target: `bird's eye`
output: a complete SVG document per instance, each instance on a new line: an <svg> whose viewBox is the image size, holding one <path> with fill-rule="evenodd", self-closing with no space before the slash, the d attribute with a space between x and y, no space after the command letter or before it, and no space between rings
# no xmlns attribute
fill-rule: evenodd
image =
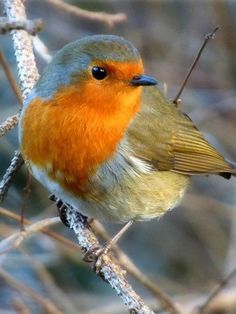
<svg viewBox="0 0 236 314"><path fill-rule="evenodd" d="M92 69L92 74L95 79L99 80L103 80L107 75L107 73L105 69L101 67L95 66Z"/></svg>

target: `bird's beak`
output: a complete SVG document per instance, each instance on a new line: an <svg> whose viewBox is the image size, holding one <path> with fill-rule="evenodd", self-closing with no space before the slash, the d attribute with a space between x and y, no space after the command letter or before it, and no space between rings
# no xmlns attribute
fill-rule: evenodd
<svg viewBox="0 0 236 314"><path fill-rule="evenodd" d="M157 83L156 79L153 78L153 77L145 75L136 75L130 80L130 84L134 86L145 86L156 85Z"/></svg>

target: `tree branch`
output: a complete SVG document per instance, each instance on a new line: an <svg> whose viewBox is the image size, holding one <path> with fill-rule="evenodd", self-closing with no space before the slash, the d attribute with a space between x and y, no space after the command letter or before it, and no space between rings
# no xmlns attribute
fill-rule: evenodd
<svg viewBox="0 0 236 314"><path fill-rule="evenodd" d="M45 228L41 230L42 233L47 235L48 236L64 245L64 246L73 250L78 250L80 246L70 240L51 230ZM0 214L12 219L13 219L19 222L21 221L21 216L18 215L7 209L0 207ZM31 221L27 220L29 219L24 219L24 224L29 225L31 225Z"/></svg>
<svg viewBox="0 0 236 314"><path fill-rule="evenodd" d="M182 84L180 89L172 102L178 107L179 103L181 103L181 101L180 97L186 85L191 74L200 58L203 51L209 40L214 39L216 33L219 29L219 26L217 26L213 31L205 36L205 39L199 51L190 68Z"/></svg>
<svg viewBox="0 0 236 314"><path fill-rule="evenodd" d="M37 69L33 52L31 36L24 30L13 30L11 31L13 42L17 65L20 86L22 93L22 95L23 101L27 95L33 87L35 83L39 78L39 74ZM4 176L0 184L0 202L3 200L10 186L12 178L17 171L23 164L23 159L20 152L16 152L7 171ZM4 5L8 20L10 23L19 20L26 20L26 16L25 9L23 1L19 0L4 0Z"/></svg>
<svg viewBox="0 0 236 314"><path fill-rule="evenodd" d="M35 83L39 78L39 74L37 69L33 52L32 44L32 40L27 31L23 30L12 30L11 32L12 36L17 65L20 86L22 93L24 99L33 87ZM23 1L19 0L4 0L4 5L5 9L9 22L13 22L17 20L23 20L23 21L27 20Z"/></svg>
<svg viewBox="0 0 236 314"><path fill-rule="evenodd" d="M6 132L10 131L13 128L18 124L19 114L16 114L12 116L7 118L4 122L0 124L0 137L4 136Z"/></svg>
<svg viewBox="0 0 236 314"><path fill-rule="evenodd" d="M52 218L48 218L37 222L32 224L27 227L26 227L24 231L17 232L4 239L0 242L0 255L18 247L21 243L24 240L30 236L34 233L40 231L44 228L59 223L57 222L61 222L59 217L54 217Z"/></svg>
<svg viewBox="0 0 236 314"><path fill-rule="evenodd" d="M9 166L6 171L5 175L4 175L2 180L0 183L0 203L3 201L9 189L13 178L19 169L20 169L24 162L22 157L19 151L16 151L14 156Z"/></svg>
<svg viewBox="0 0 236 314"><path fill-rule="evenodd" d="M207 299L202 306L200 306L199 310L199 314L206 314L211 305L214 304L215 299L217 299L217 298L227 284L228 284L232 277L234 277L236 274L236 267L229 275L222 280L219 284L211 293L208 297Z"/></svg>
<svg viewBox="0 0 236 314"><path fill-rule="evenodd" d="M154 314L154 312L150 309L148 307L132 288L124 276L124 272L109 256L104 254L105 255L101 255L99 274L106 280L122 299L124 303L128 306L130 313L147 314ZM89 228L87 224L81 219L81 215L75 210L68 207L68 209L66 212L67 219L70 225L70 228L73 230L77 237L78 243L85 252L96 249L101 246L100 245L97 239Z"/></svg>
<svg viewBox="0 0 236 314"><path fill-rule="evenodd" d="M62 312L48 299L44 298L40 295L27 286L23 284L10 275L10 274L0 267L0 277L11 286L15 289L21 293L23 293L29 296L35 301L39 304L45 309L47 313L54 314L62 314Z"/></svg>
<svg viewBox="0 0 236 314"><path fill-rule="evenodd" d="M12 73L7 61L5 57L3 52L1 50L0 52L0 62L2 66L6 76L12 89L14 92L19 103L22 105L22 99L21 92L14 76Z"/></svg>
<svg viewBox="0 0 236 314"><path fill-rule="evenodd" d="M126 19L126 15L123 13L110 14L103 12L97 12L85 10L78 7L74 5L68 4L61 0L46 0L46 1L65 12L76 15L83 18L94 21L102 22L106 24L111 28L114 27L114 24L124 22Z"/></svg>
<svg viewBox="0 0 236 314"><path fill-rule="evenodd" d="M21 20L9 21L7 18L3 17L1 18L0 19L0 34L4 34L13 30L26 30L29 34L34 35L36 35L36 33L42 31L43 27L43 23L41 19L31 20Z"/></svg>

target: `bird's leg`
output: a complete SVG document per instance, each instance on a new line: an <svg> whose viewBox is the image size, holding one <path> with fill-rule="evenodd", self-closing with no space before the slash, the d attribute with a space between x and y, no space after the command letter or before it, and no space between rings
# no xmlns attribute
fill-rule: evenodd
<svg viewBox="0 0 236 314"><path fill-rule="evenodd" d="M133 220L131 220L127 222L119 231L111 240L107 241L103 247L103 254L107 254L108 252L114 244L116 244L126 231L130 228L133 223Z"/></svg>
<svg viewBox="0 0 236 314"><path fill-rule="evenodd" d="M112 239L108 241L101 247L95 248L88 251L84 254L83 259L84 261L89 262L93 262L94 264L93 268L96 273L100 273L100 271L102 264L102 259L101 257L106 255L114 244L116 244L118 241L129 228L132 224L134 222L131 220L125 224L122 228Z"/></svg>

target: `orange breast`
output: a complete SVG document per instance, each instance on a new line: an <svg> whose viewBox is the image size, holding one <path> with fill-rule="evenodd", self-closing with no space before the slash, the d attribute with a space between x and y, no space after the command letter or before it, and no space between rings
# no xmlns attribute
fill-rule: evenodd
<svg viewBox="0 0 236 314"><path fill-rule="evenodd" d="M112 91L106 90L103 95L95 87L88 84L79 92L77 86L71 85L70 87L62 88L57 92L51 100L45 100L38 98L32 101L25 111L22 120L22 140L21 147L24 158L35 165L46 170L50 178L60 183L64 188L69 190L77 195L82 195L89 192L88 178L95 172L97 167L103 162L109 159L114 153L119 142L123 136L128 124L139 107L141 89L137 88L129 91L129 95L124 93L119 96L115 95L111 95ZM91 96L91 87L93 92Z"/></svg>

